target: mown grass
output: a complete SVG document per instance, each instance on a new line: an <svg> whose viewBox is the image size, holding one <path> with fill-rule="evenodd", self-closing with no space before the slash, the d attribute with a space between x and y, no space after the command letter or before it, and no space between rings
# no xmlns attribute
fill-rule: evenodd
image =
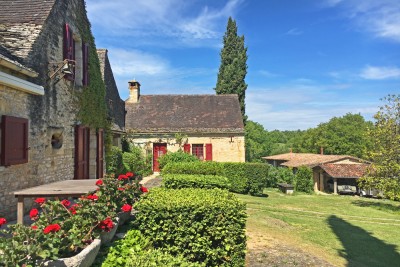
<svg viewBox="0 0 400 267"><path fill-rule="evenodd" d="M327 261L336 266L400 266L400 203L386 200L369 199L350 196L318 195L308 195L304 194L286 195L274 189L269 189L265 191L268 197L255 197L244 195L236 195L246 203L249 217L247 223L247 228L250 238L247 242L268 248L269 242L288 244Z"/></svg>

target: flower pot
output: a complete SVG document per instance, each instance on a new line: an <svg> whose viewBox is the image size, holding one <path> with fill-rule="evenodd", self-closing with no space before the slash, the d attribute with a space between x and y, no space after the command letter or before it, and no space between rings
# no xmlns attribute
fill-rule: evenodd
<svg viewBox="0 0 400 267"><path fill-rule="evenodd" d="M100 235L101 242L102 244L106 244L110 242L112 240L116 233L119 223L119 219L118 217L114 219L116 220L112 220L116 223L114 223L114 227L108 232L101 232Z"/></svg>
<svg viewBox="0 0 400 267"><path fill-rule="evenodd" d="M133 218L133 215L129 212L119 212L117 215L119 219L119 221L118 225L122 225L129 220Z"/></svg>
<svg viewBox="0 0 400 267"><path fill-rule="evenodd" d="M99 239L95 239L91 244L84 249L78 254L72 257L66 258L62 258L55 260L44 261L42 266L55 267L87 267L91 266L94 261L95 260L100 248L101 244L101 240Z"/></svg>

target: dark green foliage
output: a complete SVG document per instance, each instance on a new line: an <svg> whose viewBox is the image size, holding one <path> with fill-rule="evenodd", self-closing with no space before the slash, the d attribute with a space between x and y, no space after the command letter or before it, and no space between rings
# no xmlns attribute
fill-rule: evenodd
<svg viewBox="0 0 400 267"><path fill-rule="evenodd" d="M245 93L247 86L245 79L247 72L247 49L244 43L244 36L239 37L237 34L237 29L236 22L230 17L228 20L227 29L223 38L223 47L220 54L221 58L221 62L220 66L215 90L217 94L238 94L242 114L245 121Z"/></svg>
<svg viewBox="0 0 400 267"><path fill-rule="evenodd" d="M295 190L297 191L309 193L313 192L313 172L311 168L304 166L302 166L297 169L297 171L295 175Z"/></svg>
<svg viewBox="0 0 400 267"><path fill-rule="evenodd" d="M261 124L248 120L245 126L245 144L246 162L262 162L261 157L264 157L270 155L271 149L271 143L268 136L268 133Z"/></svg>
<svg viewBox="0 0 400 267"><path fill-rule="evenodd" d="M237 163L225 162L225 163L206 161L196 161L198 162L180 163L173 163L167 164L163 170L162 174L181 174L204 175L217 175L227 177L231 186L230 191L245 194L250 193L253 195L261 195L264 187L268 184L267 181L269 166L264 163Z"/></svg>
<svg viewBox="0 0 400 267"><path fill-rule="evenodd" d="M106 169L107 173L114 173L118 174L123 173L125 172L125 168L123 162L122 150L116 146L112 146L110 151L106 156Z"/></svg>
<svg viewBox="0 0 400 267"><path fill-rule="evenodd" d="M162 174L189 174L210 175L221 175L222 171L222 167L220 163L216 162L208 161L196 161L192 162L184 162L170 163L165 166L162 170Z"/></svg>
<svg viewBox="0 0 400 267"><path fill-rule="evenodd" d="M367 121L359 114L353 114L349 113L342 117L334 117L329 122L320 124L317 128L313 128L306 131L298 142L294 144L294 151L299 152L320 153L320 148L324 147L324 154L335 155L349 155L362 158L371 147L371 140L367 135L368 129L372 127L372 123Z"/></svg>
<svg viewBox="0 0 400 267"><path fill-rule="evenodd" d="M244 266L246 243L245 229L246 215L245 204L238 200L235 195L225 190L217 189L173 189L155 188L137 203L134 208L138 211L136 220L138 224L138 228L144 236L148 237L156 249L161 249L173 255L183 255L188 261L203 263L207 266Z"/></svg>
<svg viewBox="0 0 400 267"><path fill-rule="evenodd" d="M125 170L128 171L132 172L139 175L143 177L150 175L152 172L152 154L144 155L143 151L140 147L134 146L130 146L130 148L129 152L124 152L123 155L123 162Z"/></svg>
<svg viewBox="0 0 400 267"><path fill-rule="evenodd" d="M183 152L184 151L178 151L176 152L168 152L162 156L158 158L159 166L160 170L162 171L163 168L169 163L184 162L188 162L199 161L199 159L195 156L191 154Z"/></svg>
<svg viewBox="0 0 400 267"><path fill-rule="evenodd" d="M275 167L271 166L269 169L268 177L267 182L267 186L272 187L277 187L277 183L281 183L294 184L294 179L295 175L293 173L292 169L284 167Z"/></svg>
<svg viewBox="0 0 400 267"><path fill-rule="evenodd" d="M230 184L228 178L222 176L210 175L199 175L177 174L165 174L162 178L162 182L164 187L171 189L190 188L213 188L230 189Z"/></svg>

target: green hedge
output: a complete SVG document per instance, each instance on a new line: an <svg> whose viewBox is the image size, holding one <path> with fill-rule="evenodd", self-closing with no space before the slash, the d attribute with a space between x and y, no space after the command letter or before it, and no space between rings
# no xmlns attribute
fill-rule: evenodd
<svg viewBox="0 0 400 267"><path fill-rule="evenodd" d="M167 253L160 250L149 250L141 253L135 254L132 253L125 266L130 267L171 267L199 267L206 266L203 264L190 262L180 255L176 256L173 256Z"/></svg>
<svg viewBox="0 0 400 267"><path fill-rule="evenodd" d="M246 239L245 232L246 213L245 206L235 195L225 190L217 189L195 189L191 188L177 189L155 188L134 205L138 211L136 221L142 234L149 238L155 248L159 248L173 255L182 255L187 259L193 262L203 263L207 266L244 266L245 260Z"/></svg>
<svg viewBox="0 0 400 267"><path fill-rule="evenodd" d="M306 166L300 166L297 171L295 175L295 190L297 191L309 193L313 192L313 172L311 168Z"/></svg>
<svg viewBox="0 0 400 267"><path fill-rule="evenodd" d="M162 182L164 187L171 189L190 188L213 188L230 189L230 184L228 178L222 176L210 175L200 175L178 174L165 174L162 178Z"/></svg>
<svg viewBox="0 0 400 267"><path fill-rule="evenodd" d="M230 191L243 194L249 193L252 195L262 195L264 189L268 184L268 174L270 166L268 164L260 163L235 163L225 162L225 163L205 161L200 161L196 162L170 163L163 168L162 175L167 174L181 174L204 175L213 175L224 176L228 178L231 185Z"/></svg>
<svg viewBox="0 0 400 267"><path fill-rule="evenodd" d="M175 152L168 152L159 158L158 157L159 167L161 171L168 163L187 162L192 162L199 161L199 159L195 156L191 154L182 151L179 151Z"/></svg>

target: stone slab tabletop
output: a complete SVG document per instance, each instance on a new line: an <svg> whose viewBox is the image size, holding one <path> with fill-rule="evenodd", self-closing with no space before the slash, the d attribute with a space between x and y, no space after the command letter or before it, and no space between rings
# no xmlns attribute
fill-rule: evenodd
<svg viewBox="0 0 400 267"><path fill-rule="evenodd" d="M29 188L17 191L14 192L15 197L22 196L27 196L25 197L32 196L38 197L51 196L78 196L83 195L89 192L94 191L98 188L96 184L97 179L86 179L84 180L68 180L60 181L42 185Z"/></svg>

